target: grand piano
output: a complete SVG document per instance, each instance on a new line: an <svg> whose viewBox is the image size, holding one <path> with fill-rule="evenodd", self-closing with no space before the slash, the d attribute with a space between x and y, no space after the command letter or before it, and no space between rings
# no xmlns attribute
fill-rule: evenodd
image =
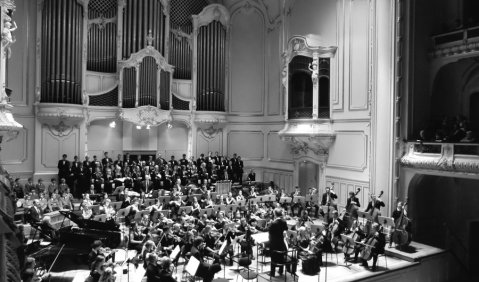
<svg viewBox="0 0 479 282"><path fill-rule="evenodd" d="M50 266L54 261L58 253L59 255L52 269L54 272L71 270L73 266L76 269L88 269L87 262L88 253L90 252L93 241L100 240L103 242L103 246L111 249L118 248L122 243L123 236L118 224L112 221L102 222L91 220L86 220L71 211L58 211L64 216L77 225L63 226L54 232L57 235L51 238L51 227L41 224L31 223L33 228L37 229L44 237L52 239L52 244L35 252L30 255L36 259L39 265Z"/></svg>

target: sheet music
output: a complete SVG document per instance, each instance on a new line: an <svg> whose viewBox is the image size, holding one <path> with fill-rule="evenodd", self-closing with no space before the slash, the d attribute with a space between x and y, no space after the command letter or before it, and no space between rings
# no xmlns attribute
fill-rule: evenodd
<svg viewBox="0 0 479 282"><path fill-rule="evenodd" d="M200 261L193 256L192 255L188 263L185 267L185 271L189 273L192 277L193 276L195 275L200 263Z"/></svg>
<svg viewBox="0 0 479 282"><path fill-rule="evenodd" d="M171 260L173 260L177 257L180 252L180 248L178 244L173 250L169 257L170 257Z"/></svg>
<svg viewBox="0 0 479 282"><path fill-rule="evenodd" d="M257 243L261 243L268 242L269 240L269 233L267 232L262 232L255 234L251 235L251 236L255 241Z"/></svg>

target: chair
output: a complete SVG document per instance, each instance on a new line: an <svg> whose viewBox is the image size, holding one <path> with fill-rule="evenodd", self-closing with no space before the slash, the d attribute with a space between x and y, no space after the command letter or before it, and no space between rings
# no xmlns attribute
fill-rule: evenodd
<svg viewBox="0 0 479 282"><path fill-rule="evenodd" d="M384 257L386 268L387 269L388 269L387 262L387 254L386 256L385 252L384 252L380 254L378 254L378 260L376 264L376 267L379 263L379 259L381 256Z"/></svg>
<svg viewBox="0 0 479 282"><path fill-rule="evenodd" d="M243 267L239 272L240 275L238 276L237 277L236 281L238 281L238 277L240 276L242 277L242 281L245 280L252 280L257 278L258 276L258 274L254 271L251 270L249 266L250 266L252 262L250 258L248 257L241 257L238 261L238 263L239 267Z"/></svg>
<svg viewBox="0 0 479 282"><path fill-rule="evenodd" d="M291 271L291 275L296 276L298 276L294 273L296 272L297 264L298 262L296 258L296 250L295 249L286 251L271 250L271 270L275 269L277 267L282 267L285 272L284 278L285 282L287 281L287 277L286 273L289 271L285 270L289 267ZM270 282L272 277L270 275Z"/></svg>

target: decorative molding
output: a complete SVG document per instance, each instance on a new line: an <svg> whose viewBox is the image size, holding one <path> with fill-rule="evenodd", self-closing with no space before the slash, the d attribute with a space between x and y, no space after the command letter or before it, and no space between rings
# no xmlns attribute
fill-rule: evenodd
<svg viewBox="0 0 479 282"><path fill-rule="evenodd" d="M199 29L201 26L205 26L214 21L219 21L222 25L226 27L227 31L229 29L230 19L230 14L228 10L223 5L217 4L210 4L203 9L198 15L192 15L193 21L193 25L195 30Z"/></svg>
<svg viewBox="0 0 479 282"><path fill-rule="evenodd" d="M172 121L172 119L170 111L162 110L152 106L144 106L136 108L124 108L120 110L119 117L124 120L128 121L141 126L146 126L148 125L153 126L157 126L163 123L167 122Z"/></svg>
<svg viewBox="0 0 479 282"><path fill-rule="evenodd" d="M110 18L105 18L102 14L101 17L93 19L89 19L88 22L88 28L89 30L92 26L93 25L98 25L99 30L101 31L109 24L117 24L118 19L117 16Z"/></svg>
<svg viewBox="0 0 479 282"><path fill-rule="evenodd" d="M132 67L138 67L145 57L153 57L161 69L170 72L174 72L174 67L168 63L166 59L152 46L148 46L142 49L137 52L132 54L127 60L119 61L118 65L120 69Z"/></svg>
<svg viewBox="0 0 479 282"><path fill-rule="evenodd" d="M44 103L36 103L35 106L37 119L43 124L46 124L52 126L58 125L62 122L66 125L70 126L74 126L80 124L84 119L84 111L85 107L81 105L66 104Z"/></svg>
<svg viewBox="0 0 479 282"><path fill-rule="evenodd" d="M64 137L70 135L74 128L73 126L69 126L67 125L62 121L60 121L60 123L56 125L47 125L48 128L50 132L53 136L60 137Z"/></svg>
<svg viewBox="0 0 479 282"><path fill-rule="evenodd" d="M179 29L171 29L170 31L174 37L175 40L180 41L184 39L186 39L190 47L190 49L193 49L193 38L192 34L185 33L184 30L183 32L180 26Z"/></svg>
<svg viewBox="0 0 479 282"><path fill-rule="evenodd" d="M216 138L217 135L221 134L222 130L222 128L216 128L212 125L208 128L204 128L206 129L199 128L199 130L206 139L212 139Z"/></svg>
<svg viewBox="0 0 479 282"><path fill-rule="evenodd" d="M400 159L400 163L403 167L407 167L420 170L422 169L440 171L446 171L452 173L465 173L479 175L479 154L465 155L454 154L454 146L459 146L462 144L444 143L440 143L436 145L441 145L441 154L423 153L415 150L415 146L421 143L411 142L407 144L407 153ZM479 145L476 145L476 152L479 151Z"/></svg>

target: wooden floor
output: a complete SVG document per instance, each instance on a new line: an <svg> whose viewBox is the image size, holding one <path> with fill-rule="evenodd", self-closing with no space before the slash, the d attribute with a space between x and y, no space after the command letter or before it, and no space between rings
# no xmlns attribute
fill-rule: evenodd
<svg viewBox="0 0 479 282"><path fill-rule="evenodd" d="M408 267L417 264L416 260L423 256L427 256L442 252L442 250L413 242L410 248L418 251L412 253L402 252L404 256L409 256L407 260L403 258L388 255L379 257L377 270L373 272L372 270L362 267L360 263L351 263L345 264L343 254L339 253L337 255L333 254L323 255L323 260L324 266L321 266L320 275L311 276L303 274L301 270L301 261L299 262L297 272L297 277L294 277L290 274L279 276L278 274L270 280L269 273L270 267L270 263L262 264L254 260L249 268L259 274L256 281L272 281L281 282L286 280L288 282L297 281L301 282L328 281L356 281L375 276L379 276L389 271L393 271ZM130 263L128 273L123 273L128 265L117 265L116 270L117 282L141 282L144 276L145 271L141 265L137 268ZM84 282L89 273L87 270L74 270L68 272L53 274L57 277L61 276L62 279L53 279L50 281L67 281ZM239 275L237 263L232 266L223 267L222 271L216 274L215 278L219 281L224 280L241 281L244 279ZM179 282L188 275L182 275L185 265L181 259L178 268L173 275ZM117 261L123 261L126 256L126 251L119 249L116 256ZM399 251L394 248L387 248L387 253L393 255ZM132 257L135 255L135 251L129 251L127 256ZM267 258L266 262L270 261Z"/></svg>

